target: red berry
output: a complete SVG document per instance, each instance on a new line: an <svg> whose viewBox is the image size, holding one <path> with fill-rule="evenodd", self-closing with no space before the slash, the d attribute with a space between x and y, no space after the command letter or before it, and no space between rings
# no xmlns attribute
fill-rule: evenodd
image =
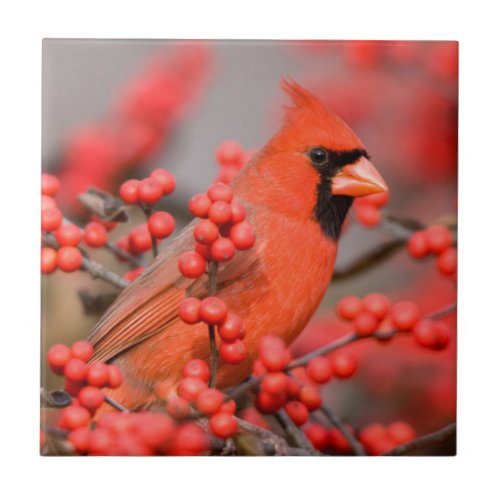
<svg viewBox="0 0 500 500"><path fill-rule="evenodd" d="M242 362L247 356L247 350L245 344L240 340L238 339L231 342L222 342L219 347L219 352L221 359L225 362L229 364L238 364Z"/></svg>
<svg viewBox="0 0 500 500"><path fill-rule="evenodd" d="M394 441L396 445L400 445L411 441L415 439L416 435L415 431L407 422L397 421L390 424L387 428L387 432Z"/></svg>
<svg viewBox="0 0 500 500"><path fill-rule="evenodd" d="M123 381L124 381L124 377L119 367L115 365L107 365L108 367L108 381L107 386L111 388L117 388L122 385Z"/></svg>
<svg viewBox="0 0 500 500"><path fill-rule="evenodd" d="M146 224L142 224L131 230L129 236L128 240L129 248L130 253L137 255L146 252L152 248L152 238L147 225Z"/></svg>
<svg viewBox="0 0 500 500"><path fill-rule="evenodd" d="M61 375L64 373L64 369L66 365L71 358L71 353L70 349L66 346L62 344L56 344L51 347L47 353L47 360L50 368L55 374Z"/></svg>
<svg viewBox="0 0 500 500"><path fill-rule="evenodd" d="M74 405L66 407L62 410L60 419L59 424L61 428L66 429L72 430L80 427L84 427L88 425L91 419L91 415L89 411L85 407Z"/></svg>
<svg viewBox="0 0 500 500"><path fill-rule="evenodd" d="M90 429L83 427L79 427L74 430L70 432L68 436L68 440L73 447L76 453L83 454L88 451L89 442L91 433Z"/></svg>
<svg viewBox="0 0 500 500"><path fill-rule="evenodd" d="M124 202L128 204L135 204L139 202L139 193L138 195L139 189L140 181L135 179L131 179L126 181L120 186L119 195Z"/></svg>
<svg viewBox="0 0 500 500"><path fill-rule="evenodd" d="M174 176L169 172L163 169L155 169L149 176L154 179L160 183L162 187L163 191L163 195L167 195L171 194L174 190L176 186L176 182Z"/></svg>
<svg viewBox="0 0 500 500"><path fill-rule="evenodd" d="M373 205L369 204L360 204L355 206L355 212L359 223L367 227L371 227L375 226L379 224L381 219L381 214L379 208Z"/></svg>
<svg viewBox="0 0 500 500"><path fill-rule="evenodd" d="M423 347L430 348L434 348L437 342L437 338L435 325L435 321L429 319L423 318L416 323L413 327L413 336L416 342Z"/></svg>
<svg viewBox="0 0 500 500"><path fill-rule="evenodd" d="M104 396L103 392L99 389L95 387L90 386L86 386L81 389L78 395L78 400L82 406L88 409L92 413L99 408L104 401Z"/></svg>
<svg viewBox="0 0 500 500"><path fill-rule="evenodd" d="M138 197L139 201L145 204L152 205L156 203L160 200L163 195L163 186L156 178L149 177L140 181L138 188Z"/></svg>
<svg viewBox="0 0 500 500"><path fill-rule="evenodd" d="M199 377L191 377L184 377L177 389L179 396L185 399L190 402L195 402L203 389L207 388L207 383Z"/></svg>
<svg viewBox="0 0 500 500"><path fill-rule="evenodd" d="M323 384L327 382L331 379L332 373L331 365L329 361L326 357L322 356L317 356L311 360L307 363L306 370L308 376L315 382L319 384Z"/></svg>
<svg viewBox="0 0 500 500"><path fill-rule="evenodd" d="M410 255L416 259L420 259L426 257L429 253L429 249L427 243L427 239L425 231L415 231L409 239L407 245L407 249Z"/></svg>
<svg viewBox="0 0 500 500"><path fill-rule="evenodd" d="M159 239L163 239L169 237L173 232L175 228L175 220L170 213L159 211L151 215L148 221L148 227L150 232L153 237Z"/></svg>
<svg viewBox="0 0 500 500"><path fill-rule="evenodd" d="M457 249L450 247L438 255L436 263L438 270L440 273L446 276L452 276L456 273L457 267Z"/></svg>
<svg viewBox="0 0 500 500"><path fill-rule="evenodd" d="M86 363L82 360L78 358L71 358L67 363L64 370L64 375L66 379L72 382L82 382L85 380L87 372L87 367Z"/></svg>
<svg viewBox="0 0 500 500"><path fill-rule="evenodd" d="M192 215L196 217L203 218L208 217L209 210L212 204L210 198L205 194L196 194L189 200L188 204L188 208Z"/></svg>
<svg viewBox="0 0 500 500"><path fill-rule="evenodd" d="M451 332L449 326L445 322L441 321L436 321L435 325L436 333L436 342L433 349L439 350L443 349L448 346L451 338Z"/></svg>
<svg viewBox="0 0 500 500"><path fill-rule="evenodd" d="M371 204L377 207L379 207L383 206L388 202L389 198L389 191L385 191L385 192L378 193L366 196L360 199L361 200L365 203Z"/></svg>
<svg viewBox="0 0 500 500"><path fill-rule="evenodd" d="M379 321L383 320L388 313L390 309L391 304L389 299L384 294L378 293L371 293L366 296L362 301L365 309L372 313L376 316Z"/></svg>
<svg viewBox="0 0 500 500"><path fill-rule="evenodd" d="M41 180L41 191L42 195L54 197L58 193L60 189L60 181L54 176L46 173L42 173Z"/></svg>
<svg viewBox="0 0 500 500"><path fill-rule="evenodd" d="M81 242L82 238L82 233L81 229L77 226L73 224L63 224L55 233L56 239L60 246L77 246Z"/></svg>
<svg viewBox="0 0 500 500"><path fill-rule="evenodd" d="M210 207L208 213L209 219L216 224L219 225L225 224L231 220L232 216L232 212L231 207L227 202L221 201L215 201Z"/></svg>
<svg viewBox="0 0 500 500"><path fill-rule="evenodd" d="M352 448L349 442L341 432L339 429L334 427L330 429L330 445L333 450L342 453L347 453L351 452Z"/></svg>
<svg viewBox="0 0 500 500"><path fill-rule="evenodd" d="M227 316L228 310L227 306L223 300L217 297L208 297L202 300L200 310L200 316L202 320L206 323L210 325L218 325L222 324L225 320Z"/></svg>
<svg viewBox="0 0 500 500"><path fill-rule="evenodd" d="M88 366L87 375L87 380L88 384L92 386L101 388L107 385L109 381L109 367L107 364L100 362L96 362Z"/></svg>
<svg viewBox="0 0 500 500"><path fill-rule="evenodd" d="M98 215L92 214L90 218L91 223L92 222L96 222L100 224L105 228L108 233L110 232L117 227L118 223L118 222L107 220L102 219L97 216Z"/></svg>
<svg viewBox="0 0 500 500"><path fill-rule="evenodd" d="M197 377L204 381L208 383L210 376L210 369L207 363L200 359L192 359L185 365L182 372L182 375L184 378L189 377Z"/></svg>
<svg viewBox="0 0 500 500"><path fill-rule="evenodd" d="M219 236L219 232L218 228L216 224L209 220L201 220L195 225L193 233L195 240L200 243L205 245L209 245L215 242Z"/></svg>
<svg viewBox="0 0 500 500"><path fill-rule="evenodd" d="M57 255L58 266L62 271L67 272L72 272L77 270L81 268L83 258L81 253L79 249L74 247L65 246L67 247L62 247L58 250Z"/></svg>
<svg viewBox="0 0 500 500"><path fill-rule="evenodd" d="M365 446L369 448L378 441L388 437L387 432L384 426L378 423L374 423L366 426L359 432L359 441Z"/></svg>
<svg viewBox="0 0 500 500"><path fill-rule="evenodd" d="M209 421L209 425L210 429L214 435L223 439L227 439L237 433L238 429L238 425L234 415L224 412L218 412L211 417Z"/></svg>
<svg viewBox="0 0 500 500"><path fill-rule="evenodd" d="M158 450L165 446L173 437L176 426L173 420L169 417L160 413L148 412L142 412L138 423L136 431L137 435L144 444L150 448Z"/></svg>
<svg viewBox="0 0 500 500"><path fill-rule="evenodd" d="M235 414L236 410L236 404L234 400L229 400L221 405L220 410L221 411L228 413Z"/></svg>
<svg viewBox="0 0 500 500"><path fill-rule="evenodd" d="M354 296L345 296L338 302L336 310L338 316L342 319L350 321L354 320L357 315L363 310L363 303L358 297Z"/></svg>
<svg viewBox="0 0 500 500"><path fill-rule="evenodd" d="M201 255L193 251L183 252L179 258L178 264L178 268L182 275L188 278L195 279L200 277L204 274L206 267L206 261Z"/></svg>
<svg viewBox="0 0 500 500"><path fill-rule="evenodd" d="M230 342L237 339L242 339L245 334L244 324L241 318L237 315L228 311L227 317L222 325L218 326L218 333L220 337L223 341Z"/></svg>
<svg viewBox="0 0 500 500"><path fill-rule="evenodd" d="M330 441L330 434L328 430L322 425L318 423L314 423L310 422L307 426L304 426L303 431L306 436L313 446L318 450L323 451L329 447Z"/></svg>
<svg viewBox="0 0 500 500"><path fill-rule="evenodd" d="M371 312L367 311L363 311L358 314L354 320L353 325L355 330L358 335L363 336L367 336L372 334L376 331L378 327L380 322L378 318Z"/></svg>
<svg viewBox="0 0 500 500"><path fill-rule="evenodd" d="M289 356L286 349L286 344L280 337L269 335L261 340L259 347L259 357L266 369L270 371L282 371L285 367L289 360Z"/></svg>
<svg viewBox="0 0 500 500"><path fill-rule="evenodd" d="M86 386L86 382L85 381L79 382L73 382L69 380L65 380L64 389L66 392L72 396L77 397L82 388Z"/></svg>
<svg viewBox="0 0 500 500"><path fill-rule="evenodd" d="M247 222L243 221L232 226L229 235L230 239L238 250L248 250L254 245L255 241L255 234L251 225Z"/></svg>
<svg viewBox="0 0 500 500"><path fill-rule="evenodd" d="M279 394L284 392L288 389L288 385L289 377L285 373L281 372L276 372L265 375L261 383L261 389L266 392L274 395Z"/></svg>
<svg viewBox="0 0 500 500"><path fill-rule="evenodd" d="M57 204L53 198L49 196L43 195L42 194L41 201L41 211L42 211L49 208L57 208Z"/></svg>
<svg viewBox="0 0 500 500"><path fill-rule="evenodd" d="M178 396L172 396L167 400L166 409L168 414L177 420L181 420L186 418L190 415L191 411L191 406L187 400Z"/></svg>
<svg viewBox="0 0 500 500"><path fill-rule="evenodd" d="M298 426L300 426L307 422L309 418L309 412L306 406L302 403L298 401L289 401L285 406L285 410L293 422Z"/></svg>
<svg viewBox="0 0 500 500"><path fill-rule="evenodd" d="M301 390L301 386L300 382L296 379L291 377L288 378L288 383L286 391L289 397L294 398L298 398Z"/></svg>
<svg viewBox="0 0 500 500"><path fill-rule="evenodd" d="M356 369L356 361L355 357L351 354L346 352L335 352L331 357L331 363L333 375L338 378L344 379L351 377L355 373Z"/></svg>
<svg viewBox="0 0 500 500"><path fill-rule="evenodd" d="M255 408L251 407L247 407L240 412L239 415L240 418L252 424L265 429L270 429L269 425L264 418Z"/></svg>
<svg viewBox="0 0 500 500"><path fill-rule="evenodd" d="M232 202L233 196L233 191L231 187L226 184L221 183L217 183L209 187L207 191L208 196L212 202L221 201L228 203Z"/></svg>
<svg viewBox="0 0 500 500"><path fill-rule="evenodd" d="M61 225L63 218L62 212L57 208L47 208L42 210L41 217L41 227L43 231L50 232L57 230Z"/></svg>
<svg viewBox="0 0 500 500"><path fill-rule="evenodd" d="M453 239L452 235L450 231L446 226L438 225L428 227L425 231L425 234L428 248L432 253L438 254L449 248L452 243Z"/></svg>
<svg viewBox="0 0 500 500"><path fill-rule="evenodd" d="M201 391L197 399L196 404L199 411L207 415L211 415L217 412L220 408L224 401L224 394L217 389L213 388L208 388Z"/></svg>
<svg viewBox="0 0 500 500"><path fill-rule="evenodd" d="M84 241L88 246L96 248L106 245L108 238L107 232L104 226L97 222L91 222L85 226L84 233Z"/></svg>
<svg viewBox="0 0 500 500"><path fill-rule="evenodd" d="M230 166L236 166L241 167L244 161L244 153L243 149L237 141L229 140L224 142L217 148L216 155L217 160L221 166L225 167Z"/></svg>
<svg viewBox="0 0 500 500"><path fill-rule="evenodd" d="M280 409L286 403L287 399L286 395L282 393L275 395L270 394L264 391L260 391L256 397L254 403L256 409L260 412L264 414L270 414L274 413Z"/></svg>
<svg viewBox="0 0 500 500"><path fill-rule="evenodd" d="M313 411L321 407L322 403L322 398L320 390L317 387L309 385L305 385L301 388L298 396L300 400L306 407L309 411Z"/></svg>
<svg viewBox="0 0 500 500"><path fill-rule="evenodd" d="M190 325L198 323L201 319L200 315L201 301L200 299L193 297L188 297L183 300L179 309L179 316L182 321Z"/></svg>
<svg viewBox="0 0 500 500"><path fill-rule="evenodd" d="M88 441L88 450L90 454L97 455L104 455L108 454L115 442L116 436L109 429L105 428L97 428L94 430L92 430Z"/></svg>
<svg viewBox="0 0 500 500"><path fill-rule="evenodd" d="M141 266L140 266L136 268L128 271L124 274L124 277L127 281L132 282L136 279L141 275L145 268Z"/></svg>
<svg viewBox="0 0 500 500"><path fill-rule="evenodd" d="M180 425L175 434L173 444L170 453L177 456L186 456L199 455L207 449L209 445L208 439L204 431L195 423L185 423Z"/></svg>
<svg viewBox="0 0 500 500"><path fill-rule="evenodd" d="M224 237L220 237L211 245L210 250L211 255L212 259L218 262L226 262L230 260L234 257L235 253L235 246L233 242L229 239Z"/></svg>
<svg viewBox="0 0 500 500"><path fill-rule="evenodd" d="M58 255L56 250L50 247L43 247L41 250L41 272L44 274L49 274L53 272L57 269L58 262L57 261Z"/></svg>
<svg viewBox="0 0 500 500"><path fill-rule="evenodd" d="M230 206L231 206L231 210L232 214L231 223L236 224L243 221L244 220L246 215L246 211L244 207L241 203L234 201L233 201Z"/></svg>
<svg viewBox="0 0 500 500"><path fill-rule="evenodd" d="M396 329L404 331L406 330L410 330L420 318L421 314L419 309L413 302L407 301L402 301L397 303L392 307L391 314L391 319L393 324Z"/></svg>
<svg viewBox="0 0 500 500"><path fill-rule="evenodd" d="M211 257L210 246L201 244L199 243L195 243L195 252L201 256L207 261L211 261Z"/></svg>

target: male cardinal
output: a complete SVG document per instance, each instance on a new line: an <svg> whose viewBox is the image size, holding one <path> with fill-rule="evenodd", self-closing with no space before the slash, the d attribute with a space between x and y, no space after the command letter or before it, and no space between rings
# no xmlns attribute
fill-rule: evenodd
<svg viewBox="0 0 500 500"><path fill-rule="evenodd" d="M234 259L218 268L216 295L225 301L229 309L244 320L246 332L244 342L249 354L245 362L235 366L219 361L216 386L222 388L238 383L250 373L252 361L256 360L259 341L264 335L280 335L289 345L304 328L318 306L332 277L341 227L354 198L388 190L385 183L371 162L360 139L341 119L327 110L311 93L292 81L286 81L281 85L294 103L287 108L284 123L281 128L241 171L232 183L235 199L244 205L256 235L256 243L251 250L238 253ZM186 325L178 317L179 306L186 296L204 297L208 295L208 280L205 276L194 281L182 276L178 270L178 255L193 248L192 226L188 226L119 297L93 328L88 338L95 350L93 361L107 361L120 366L126 380L122 386L108 394L129 409L145 408L165 399L177 389L184 364L194 358L211 359L206 324Z"/></svg>

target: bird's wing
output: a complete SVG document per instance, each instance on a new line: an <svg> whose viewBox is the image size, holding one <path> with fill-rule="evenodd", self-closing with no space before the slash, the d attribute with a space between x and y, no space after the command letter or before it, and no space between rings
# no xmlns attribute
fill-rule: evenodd
<svg viewBox="0 0 500 500"><path fill-rule="evenodd" d="M93 361L107 361L127 349L164 330L170 322L176 319L181 302L187 296L205 297L208 292L208 279L206 275L196 280L188 279L182 276L178 269L178 259L181 253L194 249L193 231L194 220L179 235L150 265L139 277L122 292L100 320L93 327L88 338L94 347ZM258 255L257 247L248 251L238 252L230 262L221 265L217 277L217 287L221 287L245 273L257 259Z"/></svg>

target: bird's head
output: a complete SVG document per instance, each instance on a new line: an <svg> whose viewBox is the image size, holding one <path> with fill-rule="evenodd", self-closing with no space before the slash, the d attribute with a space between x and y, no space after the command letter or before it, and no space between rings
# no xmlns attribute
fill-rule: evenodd
<svg viewBox="0 0 500 500"><path fill-rule="evenodd" d="M260 176L271 189L265 202L276 209L296 217L315 218L325 235L335 241L340 235L341 227L354 198L382 192L388 189L383 179L369 160L363 144L351 128L338 117L327 110L316 97L293 81L288 80L282 83L282 87L291 98L293 106L287 107L285 121L280 131L268 142L255 159L256 166Z"/></svg>

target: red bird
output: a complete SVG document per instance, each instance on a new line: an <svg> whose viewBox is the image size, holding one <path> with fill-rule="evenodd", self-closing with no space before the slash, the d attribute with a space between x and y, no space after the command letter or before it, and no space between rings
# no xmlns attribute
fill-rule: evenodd
<svg viewBox="0 0 500 500"><path fill-rule="evenodd" d="M238 383L250 374L252 361L256 359L259 340L267 334L279 335L289 344L299 335L317 308L332 278L341 227L354 198L388 190L386 184L370 161L361 140L341 119L331 113L309 92L293 82L284 82L283 87L293 101L293 107L287 108L284 125L241 171L232 183L235 199L243 204L256 234L256 243L251 250L238 253L234 259L218 268L216 295L225 301L229 309L243 319L247 333L243 340L250 356L238 366L219 361L216 384L219 389ZM124 385L108 393L111 397L130 409L144 408L168 397L179 385L183 366L192 358L211 359L206 324L186 325L178 317L179 306L186 296L204 297L208 295L207 277L192 280L182 276L177 268L180 253L193 249L192 226L188 226L119 297L91 331L89 338L95 349L93 360L112 362L120 367L125 377Z"/></svg>

